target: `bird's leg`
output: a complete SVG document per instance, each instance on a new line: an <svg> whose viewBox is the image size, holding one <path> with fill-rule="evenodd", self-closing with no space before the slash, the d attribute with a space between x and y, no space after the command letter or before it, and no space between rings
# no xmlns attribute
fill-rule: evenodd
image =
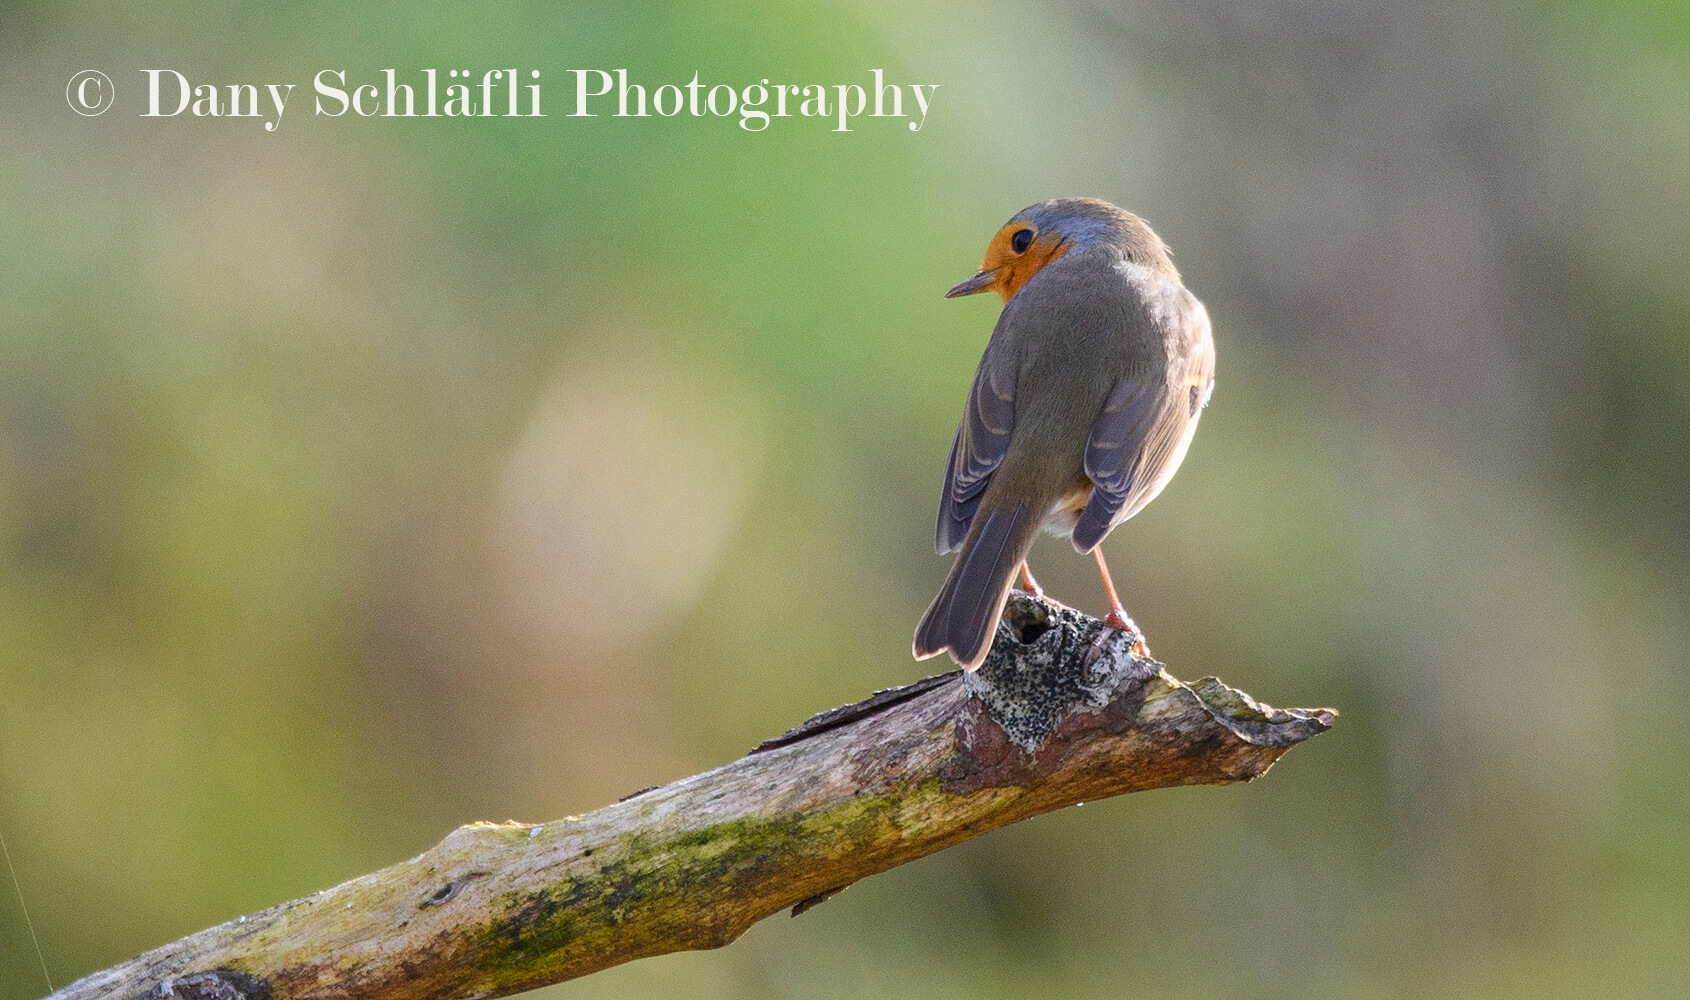
<svg viewBox="0 0 1690 1000"><path fill-rule="evenodd" d="M1020 572L1024 585L1024 589L1038 599L1046 601L1046 596L1042 588L1031 574L1029 564L1024 560L1020 567Z"/></svg>
<svg viewBox="0 0 1690 1000"><path fill-rule="evenodd" d="M1020 572L1026 591L1039 600L1062 610L1068 606L1048 596L1032 575L1028 563L1024 560L1020 568Z"/></svg>
<svg viewBox="0 0 1690 1000"><path fill-rule="evenodd" d="M1101 579L1110 603L1110 611L1103 621L1107 627L1127 633L1133 640L1131 650L1134 655L1146 659L1151 658L1143 633L1132 619L1128 617L1114 586L1100 544L1092 550L1099 570Z"/></svg>

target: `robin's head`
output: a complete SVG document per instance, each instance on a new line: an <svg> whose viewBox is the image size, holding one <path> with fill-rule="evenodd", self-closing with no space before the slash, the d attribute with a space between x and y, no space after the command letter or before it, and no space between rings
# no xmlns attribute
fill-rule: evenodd
<svg viewBox="0 0 1690 1000"><path fill-rule="evenodd" d="M1077 198L1048 200L1023 209L1004 225L989 242L980 272L946 292L948 298L988 291L997 291L1005 303L1041 269L1067 253L1100 244L1115 244L1127 259L1178 278L1166 246L1142 219L1109 203L1094 199Z"/></svg>

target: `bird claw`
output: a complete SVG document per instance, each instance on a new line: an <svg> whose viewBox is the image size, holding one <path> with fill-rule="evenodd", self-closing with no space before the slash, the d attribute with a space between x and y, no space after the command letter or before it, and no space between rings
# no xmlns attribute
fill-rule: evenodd
<svg viewBox="0 0 1690 1000"><path fill-rule="evenodd" d="M1034 589L1018 588L1024 593L1057 610L1076 610L1050 596L1042 589Z"/></svg>
<svg viewBox="0 0 1690 1000"><path fill-rule="evenodd" d="M1141 659L1150 659L1151 655L1143 632L1131 618L1127 617L1123 609L1117 607L1112 609L1104 619L1104 629L1100 631L1093 645L1100 649L1102 642L1111 630L1124 633L1132 639L1130 651L1134 657Z"/></svg>

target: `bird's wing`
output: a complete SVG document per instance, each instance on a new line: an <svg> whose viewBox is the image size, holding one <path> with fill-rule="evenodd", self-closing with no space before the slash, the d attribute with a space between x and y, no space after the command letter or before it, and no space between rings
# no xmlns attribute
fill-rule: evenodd
<svg viewBox="0 0 1690 1000"><path fill-rule="evenodd" d="M984 353L970 390L948 463L938 515L935 547L940 555L958 549L966 535L990 478L1007 453L1015 415L1015 370L1005 362L1009 353L995 337Z"/></svg>
<svg viewBox="0 0 1690 1000"><path fill-rule="evenodd" d="M1092 426L1085 451L1084 468L1094 487L1072 534L1075 549L1085 553L1095 547L1118 522L1132 516L1159 493L1182 459L1191 428L1213 387L1214 349L1207 335L1207 317L1199 306L1179 321L1202 325L1189 361L1182 369L1125 376L1117 381Z"/></svg>

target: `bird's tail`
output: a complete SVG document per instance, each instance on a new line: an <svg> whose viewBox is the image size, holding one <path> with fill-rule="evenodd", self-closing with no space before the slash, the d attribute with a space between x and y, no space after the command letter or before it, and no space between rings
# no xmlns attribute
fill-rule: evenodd
<svg viewBox="0 0 1690 1000"><path fill-rule="evenodd" d="M978 511L944 585L923 616L914 634L913 653L922 660L948 650L955 661L968 670L977 668L991 646L1013 577L1026 557L1039 529L1039 522L1022 503L1012 507Z"/></svg>

